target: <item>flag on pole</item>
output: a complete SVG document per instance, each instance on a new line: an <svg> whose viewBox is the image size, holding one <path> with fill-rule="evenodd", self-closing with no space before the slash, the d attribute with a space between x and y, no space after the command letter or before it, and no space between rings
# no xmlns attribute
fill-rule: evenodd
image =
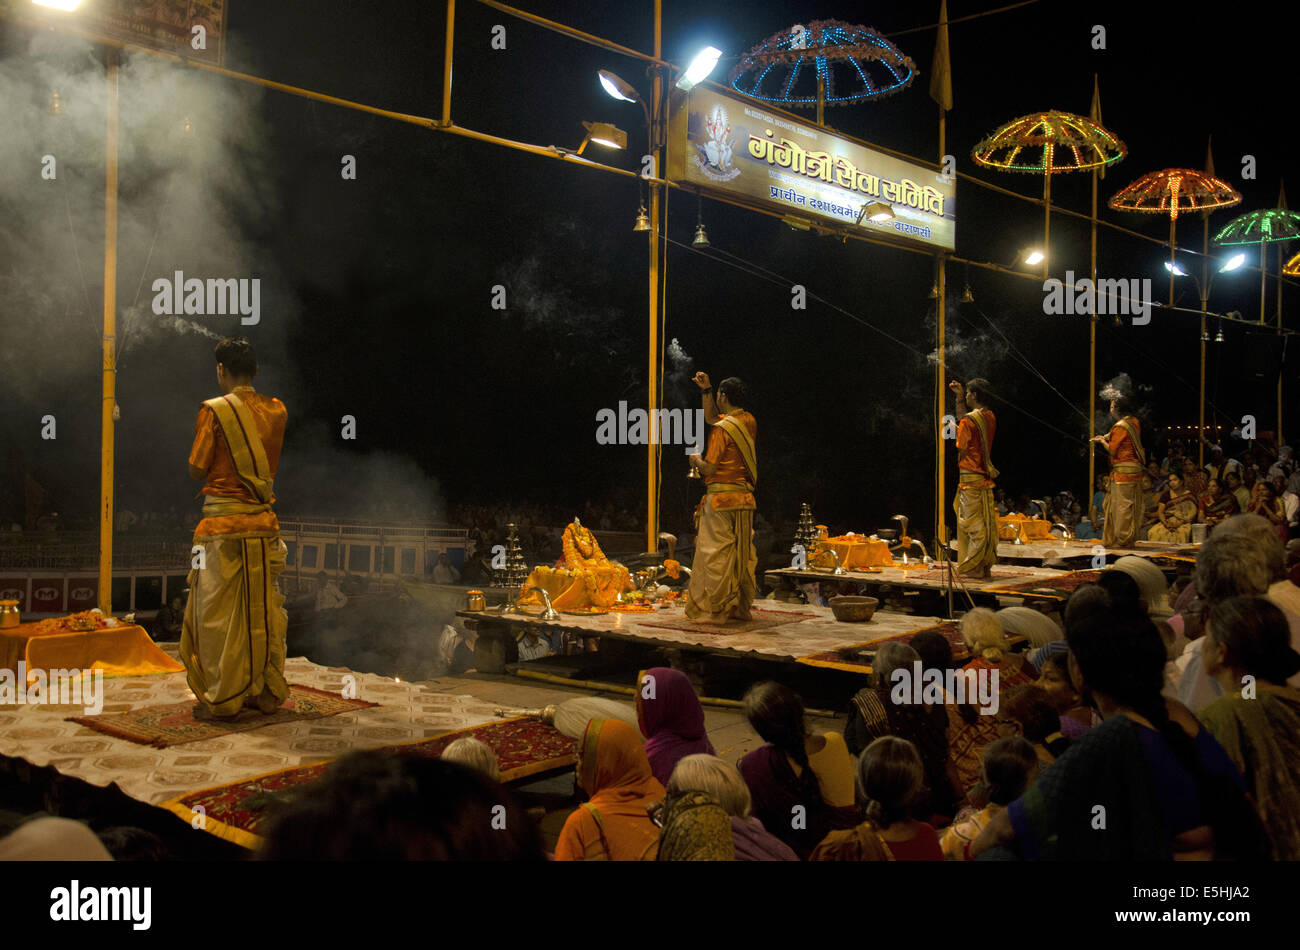
<svg viewBox="0 0 1300 950"><path fill-rule="evenodd" d="M1094 74L1094 89L1089 116L1092 121L1099 125L1103 125L1102 120L1100 99L1099 92L1099 82L1097 74ZM1099 178L1104 179L1106 172L1106 168L1103 164L1097 171Z"/></svg>
<svg viewBox="0 0 1300 950"><path fill-rule="evenodd" d="M938 103L945 112L952 109L953 101L948 36L948 20L946 0L941 0L941 6L929 93L932 99Z"/></svg>

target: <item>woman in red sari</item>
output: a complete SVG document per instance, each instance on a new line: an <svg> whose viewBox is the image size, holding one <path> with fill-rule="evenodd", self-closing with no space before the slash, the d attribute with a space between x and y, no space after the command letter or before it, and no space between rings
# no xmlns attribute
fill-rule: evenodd
<svg viewBox="0 0 1300 950"><path fill-rule="evenodd" d="M568 817L557 841L555 860L641 860L655 857L660 831L650 819L648 808L661 802L665 793L663 785L654 778L641 738L636 729L624 722L612 719L593 719L588 723L580 747L577 782L591 797Z"/></svg>
<svg viewBox="0 0 1300 950"><path fill-rule="evenodd" d="M1210 478L1208 492L1203 501L1204 515L1205 522L1209 525L1214 526L1231 516L1239 512L1237 501L1234 495L1225 489L1217 478Z"/></svg>

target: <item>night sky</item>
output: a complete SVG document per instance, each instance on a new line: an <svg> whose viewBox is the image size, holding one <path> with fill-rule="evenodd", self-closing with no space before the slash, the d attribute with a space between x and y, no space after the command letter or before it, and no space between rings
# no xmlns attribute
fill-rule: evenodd
<svg viewBox="0 0 1300 950"><path fill-rule="evenodd" d="M123 308L156 276L262 276L262 323L245 329L264 363L257 387L285 398L291 419L277 486L281 513L375 513L422 518L459 503L531 502L577 508L589 499L644 512L645 449L595 444L595 415L600 408L646 402L647 239L633 231L638 182L210 76L196 76L189 94L218 96L193 134L226 168L183 182L200 197L184 213L159 201L155 124L134 126L123 146L122 204L145 225L123 236L118 285ZM933 515L933 263L927 256L790 229L775 219L705 199L702 212L713 250L691 250L698 202L685 192L669 193L666 334L716 380L735 374L748 381L759 426L759 509L770 521L793 521L803 500L835 531L873 531L904 511L927 538ZM1211 134L1217 172L1245 195L1241 206L1211 217L1212 233L1238 213L1275 205L1281 178L1300 188L1291 116L1281 106L1296 88L1287 42L1296 25L1269 19L1129 3L1065 4L1054 0L951 26L955 102L946 133L959 170L1037 198L1042 179L976 168L969 149L1005 120L1049 107L1087 115L1097 73L1105 123L1130 149L1101 184L1101 203L1143 173L1170 166L1202 168ZM77 203L29 204L42 183L6 176L0 295L6 518L27 471L66 518L92 518L97 504L103 169L101 114L66 177L86 184ZM1087 469L1087 319L1042 314L1042 285L956 264L948 269L952 376L987 376L999 394L996 458L1011 492L1084 491ZM384 108L436 118L441 113L444 7L437 2L231 2L226 67ZM461 126L540 145L578 146L583 120L612 122L629 133L627 152L588 149L587 157L632 169L645 144L641 108L606 97L594 74L604 67L648 91L642 65L463 0L457 8L452 118ZM216 392L210 339L174 332L146 334L123 352L119 374L118 502L146 508L196 505L185 467L198 402ZM720 82L741 52L792 24L833 17L890 34L935 23L939 3L729 2L665 3L663 56L684 66L703 44L721 47ZM1194 317L1156 312L1148 327L1098 325L1098 384L1125 372L1136 382L1146 427L1195 423L1199 331ZM925 29L892 38L922 71L910 88L879 102L827 109L828 126L927 160L937 159L937 107L927 94L935 30ZM1042 209L959 181L957 255L1002 264L1042 235ZM1210 350L1206 391L1217 423L1254 413L1268 430L1275 419L1273 386L1248 382L1245 328L1232 325ZM635 48L651 49L652 3L521 2L521 7ZM1101 231L1100 275L1152 279L1157 301L1168 292L1160 246ZM664 451L662 528L684 532L698 491L678 448ZM1087 223L1056 214L1052 223L1053 274L1088 271ZM1210 310L1258 315L1259 271L1243 270L1216 280ZM1053 202L1086 213L1091 178L1066 174L1053 180ZM31 32L4 26L4 59L17 71L31 54ZM694 408L697 390L669 364L665 403ZM1102 210L1103 218L1163 239L1169 221ZM36 132L3 155L34 167L50 144ZM31 222L54 222L44 263L27 252ZM185 102L140 98L124 86L121 108L187 110ZM215 231L239 247L227 259L195 251ZM1179 242L1200 248L1201 218L1180 225ZM953 20L999 4L953 0ZM790 283L814 295L804 312L790 310ZM58 440L39 438L44 413L58 416ZM235 319L196 318L218 334L236 330ZM357 180L340 178L341 155L357 156ZM343 414L357 418L357 440L338 438ZM1191 279L1183 280L1179 306L1199 306ZM56 242L85 225L75 256ZM494 284L507 287L507 310L490 309ZM507 49L489 48L494 24L506 25ZM1294 381L1287 392L1292 429L1300 423ZM1243 155L1256 157L1256 180L1241 180ZM1094 24L1106 27L1106 50L1091 49ZM967 280L976 305L956 305ZM1268 283L1268 322L1275 320L1274 283Z"/></svg>

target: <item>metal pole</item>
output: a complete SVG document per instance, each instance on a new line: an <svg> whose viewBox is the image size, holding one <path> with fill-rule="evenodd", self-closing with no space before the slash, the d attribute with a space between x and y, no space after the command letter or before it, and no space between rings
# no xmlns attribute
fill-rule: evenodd
<svg viewBox="0 0 1300 950"><path fill-rule="evenodd" d="M946 264L945 259L941 254L938 259L937 342L937 392L938 396L937 413L937 490L937 543L944 561L948 560L948 545L946 515L946 447L942 422L946 407L947 380L946 361L946 298L945 294ZM941 103L939 109L939 155L942 163L946 145L946 113ZM949 600L951 600L951 584L949 590Z"/></svg>
<svg viewBox="0 0 1300 950"><path fill-rule="evenodd" d="M1207 326L1206 317L1202 316L1200 322L1201 333L1200 346L1199 409L1198 425L1201 436L1204 437L1205 429L1205 399L1206 347ZM1208 255L1209 239L1209 212L1204 212L1203 238L1202 277L1200 286L1201 308L1202 315L1207 312L1209 283L1209 259ZM1204 469L1204 441L1198 441L1198 468Z"/></svg>
<svg viewBox="0 0 1300 950"><path fill-rule="evenodd" d="M1043 264L1043 279L1047 280L1051 263L1050 246L1050 224L1051 204L1050 193L1052 148L1049 144L1046 153L1046 163L1044 179L1044 204L1045 208L1044 231Z"/></svg>
<svg viewBox="0 0 1300 950"><path fill-rule="evenodd" d="M1283 261L1282 246L1279 242L1278 249L1278 273L1276 281L1277 298L1276 315L1276 324L1280 341L1282 334L1282 275ZM1279 447L1285 443L1283 435L1283 368L1280 363L1277 384L1277 433L1276 442Z"/></svg>
<svg viewBox="0 0 1300 950"><path fill-rule="evenodd" d="M441 125L445 127L451 125L451 102L455 7L455 0L448 0L447 6L446 23L443 91Z"/></svg>
<svg viewBox="0 0 1300 950"><path fill-rule="evenodd" d="M116 368L115 333L117 246L118 132L118 98L117 51L110 49L106 51L107 65L105 239L102 362L100 551L98 594L99 607L106 616L112 612L111 586L112 576L114 493L115 380Z"/></svg>
<svg viewBox="0 0 1300 950"><path fill-rule="evenodd" d="M1170 264L1169 287L1169 306L1173 308L1175 301L1175 275L1174 270L1176 266L1176 259L1175 255L1176 247L1176 208L1174 213L1171 217L1169 246L1170 244Z"/></svg>
<svg viewBox="0 0 1300 950"><path fill-rule="evenodd" d="M1088 501L1090 511L1092 498L1095 492L1095 479L1096 453L1091 441L1095 436L1096 392L1096 297L1095 292L1092 296L1093 302L1089 319L1089 361L1090 371L1088 404L1089 444L1088 482L1086 491L1083 497ZM1092 285L1095 291L1097 276L1097 234L1098 172L1095 168L1092 172L1092 194L1090 232L1090 270Z"/></svg>
<svg viewBox="0 0 1300 950"><path fill-rule="evenodd" d="M662 152L659 133L663 79L660 71L656 70L653 79L652 103L650 108L651 148L654 158L654 178L649 185L650 196L649 317L648 362L648 410L651 420L657 419L659 365L659 325L660 215L661 187L657 182L661 175ZM647 448L647 493L646 552L657 550L658 522L658 441L652 437ZM662 30L662 0L654 0L654 55L657 60L661 54Z"/></svg>

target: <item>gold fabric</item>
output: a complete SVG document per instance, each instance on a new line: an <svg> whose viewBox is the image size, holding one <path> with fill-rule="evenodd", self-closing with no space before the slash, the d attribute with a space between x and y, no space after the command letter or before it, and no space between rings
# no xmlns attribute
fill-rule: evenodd
<svg viewBox="0 0 1300 950"><path fill-rule="evenodd" d="M186 668L188 686L215 716L235 715L246 703L269 713L288 698L288 685L283 674L286 646L287 615L276 583L285 566L287 549L278 536L264 537L213 537L203 542L204 567L192 569L189 575L190 596L187 603L179 652Z"/></svg>
<svg viewBox="0 0 1300 950"><path fill-rule="evenodd" d="M953 505L957 523L959 573L977 573L989 568L997 562L998 522L992 487L959 483Z"/></svg>
<svg viewBox="0 0 1300 950"><path fill-rule="evenodd" d="M809 558L809 563L822 567L833 567L833 561L827 552L833 550L839 558L839 564L846 569L858 567L891 566L893 561L888 542L857 536L850 539L846 535L834 538L828 538L818 543L814 553Z"/></svg>
<svg viewBox="0 0 1300 950"><path fill-rule="evenodd" d="M1106 495L1104 510L1104 527L1102 543L1106 547L1131 547L1135 545L1144 514L1143 491L1140 481L1124 482L1112 479Z"/></svg>
<svg viewBox="0 0 1300 950"><path fill-rule="evenodd" d="M688 617L722 624L732 619L745 620L751 619L750 609L756 595L756 579L757 557L753 542L753 510L732 508L720 509L706 504L702 507L685 610Z"/></svg>

